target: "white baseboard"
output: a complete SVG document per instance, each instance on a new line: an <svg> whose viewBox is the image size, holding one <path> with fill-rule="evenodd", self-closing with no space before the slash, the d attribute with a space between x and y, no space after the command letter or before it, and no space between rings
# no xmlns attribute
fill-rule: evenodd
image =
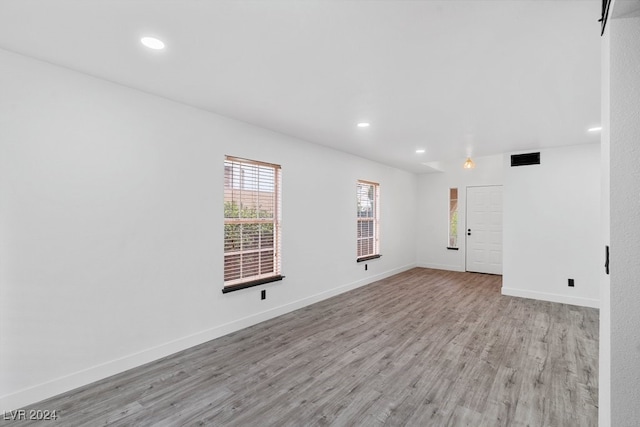
<svg viewBox="0 0 640 427"><path fill-rule="evenodd" d="M386 278L400 273L416 267L415 263L394 269L360 280L310 296L298 301L279 307L273 310L281 309L285 309L283 312L269 318L275 317L312 304L360 287Z"/></svg>
<svg viewBox="0 0 640 427"><path fill-rule="evenodd" d="M502 287L502 293L503 295L527 298L573 305L594 308L599 308L599 300L595 299L586 298L540 292Z"/></svg>
<svg viewBox="0 0 640 427"><path fill-rule="evenodd" d="M418 263L417 266L423 268L435 269L440 270L450 271L463 272L465 271L464 267L462 267L458 265L444 265L438 264L422 263Z"/></svg>
<svg viewBox="0 0 640 427"><path fill-rule="evenodd" d="M154 347L46 382L0 397L0 411L9 412L108 377L145 364L214 339L298 309L405 271L415 267L415 264L410 264L331 289L320 293L231 322Z"/></svg>

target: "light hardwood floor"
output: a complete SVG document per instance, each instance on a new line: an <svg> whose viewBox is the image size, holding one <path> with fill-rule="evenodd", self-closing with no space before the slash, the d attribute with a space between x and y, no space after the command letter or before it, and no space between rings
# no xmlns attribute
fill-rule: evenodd
<svg viewBox="0 0 640 427"><path fill-rule="evenodd" d="M500 295L501 276L450 272L416 268L115 376L34 405L30 408L58 410L58 422L37 422L32 425L94 426L101 425L161 426L192 425L239 426L448 426L596 426L597 422L598 310ZM10 425L30 425L27 421Z"/></svg>

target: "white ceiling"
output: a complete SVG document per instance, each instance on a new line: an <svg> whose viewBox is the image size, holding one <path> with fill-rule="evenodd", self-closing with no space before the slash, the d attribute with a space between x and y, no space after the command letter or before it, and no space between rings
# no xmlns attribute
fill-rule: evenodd
<svg viewBox="0 0 640 427"><path fill-rule="evenodd" d="M600 134L585 131L600 122L600 77L599 0L560 1L529 0L407 1L355 1L131 0L0 0L0 48L17 52L306 140L419 173L432 171L425 163L539 148L597 142ZM164 51L150 51L138 42L142 35L154 35L167 43ZM361 120L372 123L368 129L355 127ZM427 149L425 154L415 154L417 148Z"/></svg>

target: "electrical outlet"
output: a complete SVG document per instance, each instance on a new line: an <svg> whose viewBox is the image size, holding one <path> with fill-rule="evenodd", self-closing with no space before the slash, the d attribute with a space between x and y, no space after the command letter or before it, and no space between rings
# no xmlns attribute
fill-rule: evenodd
<svg viewBox="0 0 640 427"><path fill-rule="evenodd" d="M569 278L568 281L568 286L570 287L574 287L574 279Z"/></svg>
<svg viewBox="0 0 640 427"><path fill-rule="evenodd" d="M261 293L261 300L265 300L266 298L266 290L262 290Z"/></svg>

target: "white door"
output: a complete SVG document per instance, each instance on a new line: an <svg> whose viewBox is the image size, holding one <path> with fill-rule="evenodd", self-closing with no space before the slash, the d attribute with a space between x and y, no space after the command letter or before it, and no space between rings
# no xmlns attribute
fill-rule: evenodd
<svg viewBox="0 0 640 427"><path fill-rule="evenodd" d="M467 187L466 202L466 270L472 272L502 274L502 186L480 186L478 187Z"/></svg>

